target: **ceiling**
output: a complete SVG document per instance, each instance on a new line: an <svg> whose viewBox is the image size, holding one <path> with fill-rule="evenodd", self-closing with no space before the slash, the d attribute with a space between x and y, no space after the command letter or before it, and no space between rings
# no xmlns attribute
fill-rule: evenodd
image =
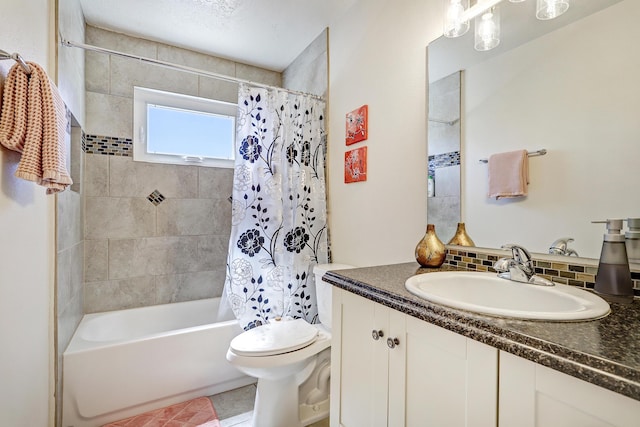
<svg viewBox="0 0 640 427"><path fill-rule="evenodd" d="M281 72L335 19L345 13L357 0L109 0L80 0L87 24L128 35L156 41Z"/></svg>

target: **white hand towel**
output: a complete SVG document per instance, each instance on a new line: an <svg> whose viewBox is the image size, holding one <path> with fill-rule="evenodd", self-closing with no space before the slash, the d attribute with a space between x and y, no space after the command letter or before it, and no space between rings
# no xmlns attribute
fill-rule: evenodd
<svg viewBox="0 0 640 427"><path fill-rule="evenodd" d="M490 156L488 163L489 186L488 197L497 199L506 198L525 197L528 193L529 176L528 169L528 154L526 150L519 150L508 152L495 154Z"/></svg>

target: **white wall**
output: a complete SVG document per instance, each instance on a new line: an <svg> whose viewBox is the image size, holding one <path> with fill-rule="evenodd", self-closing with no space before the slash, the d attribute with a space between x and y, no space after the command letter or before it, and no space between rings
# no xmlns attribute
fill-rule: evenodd
<svg viewBox="0 0 640 427"><path fill-rule="evenodd" d="M598 258L605 226L591 224L591 220L640 216L640 200L638 196L640 145L638 139L640 135L640 88L637 71L640 67L640 52L636 46L640 31L636 21L640 14L640 3L635 0L626 0L511 51L465 70L465 111L463 115L463 216L469 233L479 246L496 247L509 242L519 243L536 252L544 252L556 238L571 236L577 240L570 245L582 256ZM531 158L529 196L525 199L495 201L487 198L487 166L477 161L494 153L522 149L548 149L547 156Z"/></svg>
<svg viewBox="0 0 640 427"><path fill-rule="evenodd" d="M18 154L0 147L0 348L0 424L15 427L39 427L49 425L52 381L52 300L54 281L54 197L46 196L44 188L13 177L19 158ZM41 64L51 73L54 69L51 48L53 1L45 0L3 0L0 16L0 49L19 53L27 60ZM5 76L14 61L0 61L0 75Z"/></svg>
<svg viewBox="0 0 640 427"><path fill-rule="evenodd" d="M442 0L359 0L340 21L332 24L329 31L330 73L328 165L329 177L328 189L330 232L333 261L360 266L415 261L414 248L425 232L426 222L427 168L426 139L426 45L442 34ZM346 147L345 142L345 114L365 104L369 106L369 140ZM368 176L366 182L344 184L344 152L366 145L368 149Z"/></svg>

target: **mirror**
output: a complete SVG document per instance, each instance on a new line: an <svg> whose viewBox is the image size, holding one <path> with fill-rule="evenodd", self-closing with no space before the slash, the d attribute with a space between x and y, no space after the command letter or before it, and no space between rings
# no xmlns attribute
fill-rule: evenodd
<svg viewBox="0 0 640 427"><path fill-rule="evenodd" d="M461 173L460 217L476 246L497 248L506 243L519 243L534 252L547 253L551 243L562 236L576 239L570 245L581 257L598 258L605 228L590 221L611 218L640 217L640 198L636 185L640 184L640 169L636 159L640 159L640 84L636 75L640 65L640 51L634 45L640 34L634 18L640 15L640 2L632 0L583 0L573 3L565 14L553 21L536 21L535 2L512 3L505 0L500 4L502 19L502 41L496 49L481 53L473 50L473 27L465 36L455 39L438 39L429 46L429 85L461 69L460 169ZM529 163L530 184L528 197L496 200L487 198L487 164L479 162L492 154L518 149L534 150L547 149L546 156L531 157ZM428 197L428 216L432 214L433 205ZM433 134L429 125L429 153ZM524 33L513 34L515 29L524 29ZM451 237L439 234L444 242ZM442 183L436 182L436 194Z"/></svg>
<svg viewBox="0 0 640 427"><path fill-rule="evenodd" d="M457 71L450 75L429 83L429 100L428 135L429 139L428 156L428 222L434 224L436 233L445 244L454 236L460 217L460 143L461 71Z"/></svg>

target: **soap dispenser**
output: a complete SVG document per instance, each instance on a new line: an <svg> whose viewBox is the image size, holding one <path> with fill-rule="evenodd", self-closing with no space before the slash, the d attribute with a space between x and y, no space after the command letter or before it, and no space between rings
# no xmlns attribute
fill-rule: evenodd
<svg viewBox="0 0 640 427"><path fill-rule="evenodd" d="M623 219L609 219L606 221L594 221L594 223L606 223L607 231L604 237L594 289L599 295L610 302L629 303L633 301L633 288L625 242L625 235L621 234Z"/></svg>

